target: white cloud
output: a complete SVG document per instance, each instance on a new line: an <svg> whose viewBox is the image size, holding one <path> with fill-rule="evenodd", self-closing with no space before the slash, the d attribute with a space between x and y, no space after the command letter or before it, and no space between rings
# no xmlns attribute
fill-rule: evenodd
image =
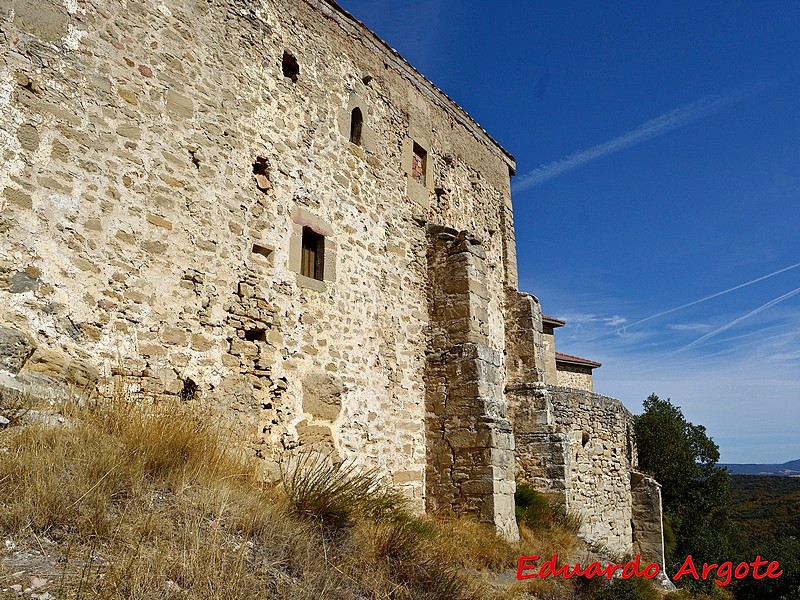
<svg viewBox="0 0 800 600"><path fill-rule="evenodd" d="M796 434L796 425L800 420L800 350L800 331L796 326L799 309L788 306L768 327L729 339L727 348L721 338L713 340L724 351L710 354L697 347L694 353L665 354L665 348L652 348L645 344L629 344L627 339L613 338L576 347L575 352L603 363L602 367L594 371L594 387L596 392L618 398L634 413L641 413L643 400L651 393L670 398L692 422L706 426L710 435L720 447L723 462L753 462L780 463L800 457L800 439ZM762 335L764 331L773 332L783 329L783 333ZM650 330L653 339L659 339L658 334Z"/></svg>
<svg viewBox="0 0 800 600"><path fill-rule="evenodd" d="M603 321L606 325L614 327L622 325L628 322L626 318L616 315L607 318Z"/></svg>
<svg viewBox="0 0 800 600"><path fill-rule="evenodd" d="M623 327L610 332L603 332L593 337L582 340L585 342L590 342L605 336L611 333L620 333L634 327L656 319L708 301L752 285L796 268L800 267L800 263L796 263L756 278L739 284L734 286L673 308L668 309L627 324ZM776 303L782 301L782 299L778 299ZM758 311L763 310L763 307Z"/></svg>
<svg viewBox="0 0 800 600"><path fill-rule="evenodd" d="M782 353L774 354L769 357L770 360L782 360L791 361L800 360L800 351L796 351L794 352Z"/></svg>
<svg viewBox="0 0 800 600"><path fill-rule="evenodd" d="M668 328L675 331L683 331L706 332L713 328L712 326L707 324L701 323L681 323L679 324L671 324L667 325Z"/></svg>

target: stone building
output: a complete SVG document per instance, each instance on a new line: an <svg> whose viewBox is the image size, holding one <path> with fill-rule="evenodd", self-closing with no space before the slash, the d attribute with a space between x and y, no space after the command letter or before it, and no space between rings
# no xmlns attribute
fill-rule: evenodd
<svg viewBox="0 0 800 600"><path fill-rule="evenodd" d="M547 315L542 315L542 321L544 352L544 381L549 384L589 391L593 391L593 370L601 366L601 363L587 359L558 352L555 349L555 329L564 326L567 322Z"/></svg>
<svg viewBox="0 0 800 600"><path fill-rule="evenodd" d="M513 495L517 476L557 494L584 516L584 536L626 552L634 547L634 532L660 532L656 483L633 473L637 463L630 415L618 401L591 393L591 360L574 374L575 359L555 354L552 319L543 319L537 298L519 291L510 185L516 161L455 103L332 0L39 0L0 0L0 251L0 388L50 398L123 389L132 399L171 395L207 406L236 432L241 448L264 459L265 474L288 453L312 449L380 468L418 509L471 510L509 537L516 536Z"/></svg>

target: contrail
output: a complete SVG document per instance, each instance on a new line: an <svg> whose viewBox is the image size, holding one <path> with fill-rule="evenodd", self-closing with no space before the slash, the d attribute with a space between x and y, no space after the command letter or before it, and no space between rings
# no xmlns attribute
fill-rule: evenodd
<svg viewBox="0 0 800 600"><path fill-rule="evenodd" d="M541 165L530 172L521 176L514 181L512 189L516 192L526 190L590 162L676 129L690 122L713 113L729 105L742 100L755 94L766 86L762 84L726 94L705 97L672 110L646 122L633 130L618 137L585 150L576 152L562 159Z"/></svg>
<svg viewBox="0 0 800 600"><path fill-rule="evenodd" d="M713 294L709 295L674 308L663 311L626 325L617 329L604 332L596 336L568 344L571 346L577 343L584 343L596 340L605 336L621 332L638 325L649 321L678 311L707 301L729 293L754 284L793 269L800 267L800 263L796 263L768 274Z"/></svg>
<svg viewBox="0 0 800 600"><path fill-rule="evenodd" d="M799 287L776 298L751 311L744 315L704 335L690 343L678 349L667 355L668 357L697 346L708 339L731 328L744 320L756 315L763 311L768 309L775 305L800 293L800 287Z"/></svg>
<svg viewBox="0 0 800 600"><path fill-rule="evenodd" d="M793 331L789 332L785 332L769 336L760 336L759 339L745 343L740 343L716 352L705 354L705 358L708 358L733 352L745 347L761 344L765 341L774 339L785 338L795 338L799 335L797 331ZM719 343L724 343L744 336L735 336L732 338L725 338L722 340L718 340L706 345L706 348L711 345ZM757 334L762 332L760 331L754 333ZM747 334L751 336L754 334Z"/></svg>

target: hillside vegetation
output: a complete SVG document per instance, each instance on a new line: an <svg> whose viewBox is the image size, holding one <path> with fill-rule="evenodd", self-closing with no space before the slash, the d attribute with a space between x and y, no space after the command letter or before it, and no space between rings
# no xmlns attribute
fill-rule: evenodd
<svg viewBox="0 0 800 600"><path fill-rule="evenodd" d="M4 410L12 424L0 432L0 531L5 546L0 552L0 588L9 592L25 592L39 598L236 599L392 599L579 598L606 593L607 583L555 579L515 582L514 575L519 554L558 554L566 560L592 561L568 521L544 516L522 520L520 543L510 543L497 537L491 528L466 517L421 517L411 514L403 500L373 473L306 457L287 467L282 482L267 485L258 478L257 463L232 454L227 434L208 416L176 401L143 405L120 400L108 404L29 412L23 419L18 412Z"/></svg>
<svg viewBox="0 0 800 600"><path fill-rule="evenodd" d="M747 475L734 475L731 480L731 504L735 521L749 537L758 539L771 538L776 536L800 538L800 478Z"/></svg>

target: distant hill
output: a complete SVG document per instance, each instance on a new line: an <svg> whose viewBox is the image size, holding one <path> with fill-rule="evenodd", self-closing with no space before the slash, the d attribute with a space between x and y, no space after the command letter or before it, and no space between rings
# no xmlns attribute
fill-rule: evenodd
<svg viewBox="0 0 800 600"><path fill-rule="evenodd" d="M800 477L800 459L796 459L782 464L719 464L719 466L727 467L733 475L764 475L775 476Z"/></svg>

